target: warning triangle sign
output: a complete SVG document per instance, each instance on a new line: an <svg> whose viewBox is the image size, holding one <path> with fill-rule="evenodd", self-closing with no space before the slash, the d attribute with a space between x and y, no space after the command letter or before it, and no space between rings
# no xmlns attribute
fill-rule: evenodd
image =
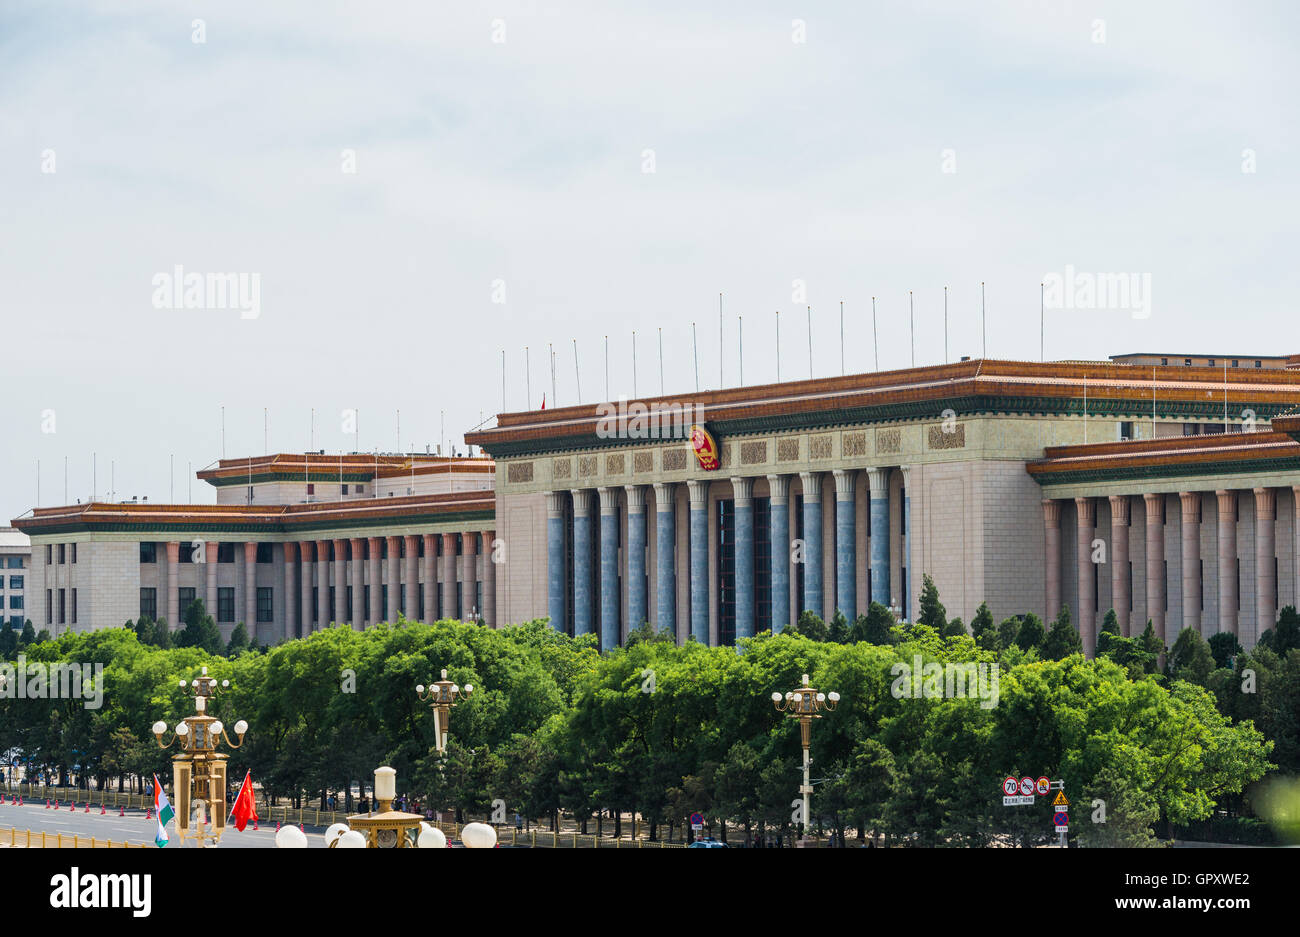
<svg viewBox="0 0 1300 937"><path fill-rule="evenodd" d="M1062 790L1058 792L1053 802L1053 806L1068 806L1069 802Z"/></svg>

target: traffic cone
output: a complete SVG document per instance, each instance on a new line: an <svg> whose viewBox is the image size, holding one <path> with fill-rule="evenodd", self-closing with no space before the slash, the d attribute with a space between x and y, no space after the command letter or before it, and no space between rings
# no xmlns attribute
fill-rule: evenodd
<svg viewBox="0 0 1300 937"><path fill-rule="evenodd" d="M50 809L50 802L48 798L47 797L45 807L44 809Z"/></svg>
<svg viewBox="0 0 1300 937"><path fill-rule="evenodd" d="M89 813L90 813L89 805L89 801L87 801L85 805L84 812L88 814Z"/></svg>
<svg viewBox="0 0 1300 937"><path fill-rule="evenodd" d="M106 806L103 804L101 804L101 811L100 816L106 815Z"/></svg>
<svg viewBox="0 0 1300 937"><path fill-rule="evenodd" d="M125 809L123 805L120 809L119 816L121 817L125 817Z"/></svg>
<svg viewBox="0 0 1300 937"><path fill-rule="evenodd" d="M277 835L280 830L281 825L279 821L277 821L276 824L276 831Z"/></svg>

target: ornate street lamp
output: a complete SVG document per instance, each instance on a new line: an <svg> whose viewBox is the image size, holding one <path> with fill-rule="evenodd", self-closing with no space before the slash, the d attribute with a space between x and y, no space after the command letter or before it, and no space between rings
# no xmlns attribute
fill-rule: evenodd
<svg viewBox="0 0 1300 937"><path fill-rule="evenodd" d="M176 725L172 738L164 743L163 738L168 728L164 721L155 722L152 729L159 745L164 749L179 741L180 753L173 757L173 788L175 799L175 823L181 846L187 837L193 837L198 847L205 847L209 838L213 846L218 845L225 828L227 814L226 761L228 756L215 751L222 738L230 749L237 749L242 746L249 725L242 718L233 726L239 742L230 741L221 720L207 714L208 700L218 694L217 679L208 676L207 667L203 667L200 677L188 683L179 680L179 688L189 688L194 696L196 713ZM198 827L191 831L191 814L196 807L199 811ZM229 680L221 680L221 691L229 689ZM211 832L204 836L210 818Z"/></svg>
<svg viewBox="0 0 1300 937"><path fill-rule="evenodd" d="M780 692L773 692L771 698L778 712L784 713L790 718L796 718L800 721L801 740L803 756L803 782L801 787L804 830L809 828L811 822L810 797L812 790L809 771L811 762L810 755L811 723L813 719L819 719L821 711L834 711L841 697L837 692L823 693L809 685L809 676L805 673L802 677L802 686L795 690L786 692L783 697Z"/></svg>
<svg viewBox="0 0 1300 937"><path fill-rule="evenodd" d="M460 701L469 698L473 691L473 685L467 684L462 688L447 679L447 669L442 669L441 674L442 679L427 688L423 684L415 686L419 700L431 704L435 717L436 750L440 753L445 753L451 709Z"/></svg>
<svg viewBox="0 0 1300 937"><path fill-rule="evenodd" d="M335 824L326 831L327 848L447 848L447 839L440 829L424 822L420 815L391 810L396 794L395 769L385 766L375 769L374 794L379 806L378 812L349 816L346 824ZM497 842L496 831L487 824L469 823L462 830L462 843L469 848L494 848ZM306 839L290 827L288 836L277 835L277 846L306 846Z"/></svg>

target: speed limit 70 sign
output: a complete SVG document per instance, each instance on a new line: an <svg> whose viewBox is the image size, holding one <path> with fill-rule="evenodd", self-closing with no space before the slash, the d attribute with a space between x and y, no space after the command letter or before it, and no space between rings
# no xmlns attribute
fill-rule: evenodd
<svg viewBox="0 0 1300 937"><path fill-rule="evenodd" d="M1003 783L1003 790L1005 795L1010 796L1015 796L1018 792L1018 783L1016 778L1012 777L1007 777Z"/></svg>

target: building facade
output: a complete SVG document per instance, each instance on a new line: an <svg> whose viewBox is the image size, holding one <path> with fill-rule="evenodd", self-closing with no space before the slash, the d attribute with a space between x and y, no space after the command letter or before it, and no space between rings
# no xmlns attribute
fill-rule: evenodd
<svg viewBox="0 0 1300 937"><path fill-rule="evenodd" d="M27 535L11 527L0 527L0 624L8 624L20 631L29 617L27 603L27 583L32 553L31 543Z"/></svg>

